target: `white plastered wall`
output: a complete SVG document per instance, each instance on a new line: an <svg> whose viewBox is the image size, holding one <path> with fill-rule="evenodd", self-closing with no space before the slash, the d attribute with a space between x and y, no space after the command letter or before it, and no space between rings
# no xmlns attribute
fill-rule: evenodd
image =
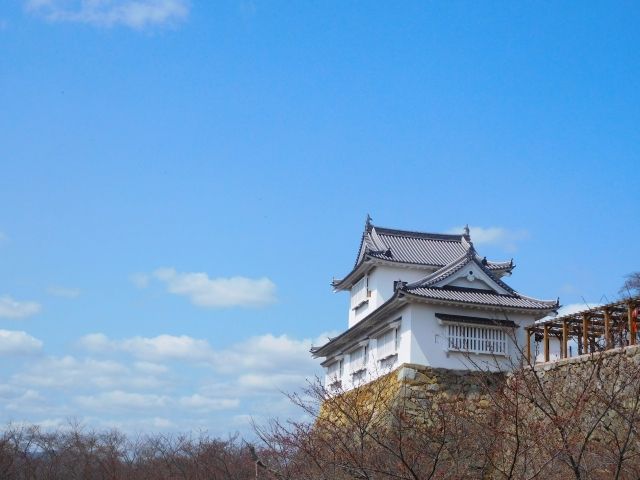
<svg viewBox="0 0 640 480"><path fill-rule="evenodd" d="M415 282L427 276L433 270L425 269L415 269L403 267L395 267L383 265L374 267L368 274L368 288L370 292L367 303L354 310L350 294L349 305L349 320L348 324L349 328L353 326L391 298L394 292L394 282L400 280L407 282Z"/></svg>
<svg viewBox="0 0 640 480"><path fill-rule="evenodd" d="M534 316L520 313L511 313L507 314L486 310L451 307L443 305L411 304L409 308L410 312L406 316L410 321L410 362L435 368L464 369L474 368L473 363L477 364L483 368L494 370L505 370L510 368L512 362L518 364L520 360L520 351L525 349L525 334L524 327L532 325L534 321ZM511 320L520 327L515 329L514 338L509 337L508 344L508 353L510 357L448 351L447 347L448 341L447 327L434 315L438 313L478 317L492 319Z"/></svg>
<svg viewBox="0 0 640 480"><path fill-rule="evenodd" d="M351 346L361 346L368 345L369 349L369 353L366 366L366 373L362 379L354 379L350 363L349 350L340 353L335 359L343 358L344 363L343 376L340 378L342 389L347 390L352 388L360 384L368 382L380 376L385 374L403 364L410 362L411 337L411 333L409 329L410 321L408 317L410 310L408 306L390 317L392 328L398 327L398 345L396 357L390 357L383 362L379 359L377 344L377 338L383 334L387 329L383 329L375 332L370 338L365 338L353 342ZM325 376L325 385L328 386L336 379Z"/></svg>

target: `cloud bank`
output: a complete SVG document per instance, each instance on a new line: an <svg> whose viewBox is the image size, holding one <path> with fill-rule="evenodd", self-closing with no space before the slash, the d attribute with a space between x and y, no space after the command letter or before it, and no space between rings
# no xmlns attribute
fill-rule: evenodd
<svg viewBox="0 0 640 480"><path fill-rule="evenodd" d="M220 373L238 375L247 375L255 373L266 372L272 375L295 372L297 376L305 371L310 372L316 368L317 362L312 359L309 352L313 340L307 339L298 340L285 335L266 334L252 337L223 349L214 349L207 340L184 335L177 336L165 334L152 337L137 336L118 340L112 339L101 332L82 336L78 342L79 347L92 354L105 354L124 353L141 360L141 364L152 370L160 363L174 361L205 365Z"/></svg>
<svg viewBox="0 0 640 480"><path fill-rule="evenodd" d="M281 392L298 390L320 371L317 361L312 359L308 349L320 339L298 339L285 335L262 334L217 349L205 339L184 335L135 336L116 339L101 333L85 335L75 343L75 354L46 355L41 352L42 342L23 332L0 331L0 355L5 352L11 356L11 371L0 383L0 421L28 421L44 426L58 426L64 424L65 418L81 418L86 424L99 428L117 427L131 433L141 428L160 431L197 429L209 424L218 435L236 429L249 429L248 420L266 421L269 416L296 418L302 415ZM18 362L18 353L37 353Z"/></svg>

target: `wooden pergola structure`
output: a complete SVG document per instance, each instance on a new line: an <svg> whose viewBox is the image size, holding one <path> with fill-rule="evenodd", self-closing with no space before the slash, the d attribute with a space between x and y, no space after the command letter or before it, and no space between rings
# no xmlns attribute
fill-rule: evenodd
<svg viewBox="0 0 640 480"><path fill-rule="evenodd" d="M640 318L640 297L633 297L540 322L526 328L526 349L525 353L528 363L534 364L537 356L532 354L532 336L535 343L542 342L545 363L550 361L550 340L556 338L559 342L561 359L571 357L570 343L577 345L577 355L583 355L640 343L638 336L638 322Z"/></svg>

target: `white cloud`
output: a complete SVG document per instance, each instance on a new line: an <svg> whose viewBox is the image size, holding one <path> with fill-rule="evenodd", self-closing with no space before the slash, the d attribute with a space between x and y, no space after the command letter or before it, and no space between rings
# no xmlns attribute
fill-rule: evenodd
<svg viewBox="0 0 640 480"><path fill-rule="evenodd" d="M38 362L32 363L26 370L14 375L12 379L12 383L34 387L60 389L80 388L101 389L129 388L144 389L156 389L166 386L169 380L164 376L160 377L146 372L134 372L125 364L111 360L79 359L69 355L62 357L47 357Z"/></svg>
<svg viewBox="0 0 640 480"><path fill-rule="evenodd" d="M13 385L7 384L0 384L0 400L4 400L14 398L24 390Z"/></svg>
<svg viewBox="0 0 640 480"><path fill-rule="evenodd" d="M469 226L471 241L476 245L495 245L501 247L510 252L516 251L518 242L530 238L529 232L523 229L517 230L513 230L500 227L491 227ZM464 231L464 226L452 227L447 233L460 234Z"/></svg>
<svg viewBox="0 0 640 480"><path fill-rule="evenodd" d="M37 302L31 301L18 301L7 295L5 295L0 297L0 317L11 318L24 318L39 313L42 307Z"/></svg>
<svg viewBox="0 0 640 480"><path fill-rule="evenodd" d="M167 395L145 394L120 390L115 390L92 395L79 395L74 398L75 403L82 407L98 411L129 410L153 410L177 407L204 412L236 408L239 404L239 400L234 398L211 398L198 394L173 398Z"/></svg>
<svg viewBox="0 0 640 480"><path fill-rule="evenodd" d="M30 335L23 331L18 331L0 330L0 355L20 355L31 354L39 352L43 345L42 341Z"/></svg>
<svg viewBox="0 0 640 480"><path fill-rule="evenodd" d="M95 395L79 396L75 397L75 403L85 408L102 411L107 410L146 410L167 407L170 403L170 398L164 395L148 394L132 393L119 390L106 392Z"/></svg>
<svg viewBox="0 0 640 480"><path fill-rule="evenodd" d="M172 25L185 20L188 16L190 7L188 0L25 0L25 7L28 12L34 14L52 22L66 22L81 23L104 27L124 26L135 29L142 29L153 26Z"/></svg>
<svg viewBox="0 0 640 480"><path fill-rule="evenodd" d="M32 412L35 410L40 410L44 407L46 407L46 398L36 390L28 389L22 393L22 394L6 404L5 408L8 410L19 411L27 411Z"/></svg>
<svg viewBox="0 0 640 480"><path fill-rule="evenodd" d="M224 349L214 350L206 339L199 339L185 335L177 336L164 334L153 337L132 337L114 341L100 332L83 336L78 343L84 349L93 353L125 352L137 358L147 360L164 361L175 360L209 365L221 373L247 373L254 371L280 373L291 370L302 371L312 369L316 364L309 353L312 343L310 339L297 340L284 335L276 336L269 334L253 337Z"/></svg>
<svg viewBox="0 0 640 480"><path fill-rule="evenodd" d="M81 294L80 289L76 288L72 288L54 285L47 288L47 293L54 296L72 299L77 297Z"/></svg>
<svg viewBox="0 0 640 480"><path fill-rule="evenodd" d="M139 337L135 337L118 342L117 347L121 350L128 352L136 356L145 358L162 359L193 360L206 360L210 358L213 352L209 344L206 340L195 339L185 335L180 336L164 335L160 335L152 338Z"/></svg>
<svg viewBox="0 0 640 480"><path fill-rule="evenodd" d="M290 418L299 413L281 392L296 390L305 385L306 379L320 373L318 362L312 359L309 351L310 345L323 343L330 334L323 334L321 339L298 339L283 335L268 334L256 336L220 349L213 348L206 339L182 335L136 336L117 340L102 333L94 333L80 338L78 344L87 351L88 358L69 356L39 356L13 370L5 385L0 384L0 416L18 413L36 423L49 419L80 418L83 423L102 428L117 426L127 431L138 428L163 431L196 429L206 423L214 425L217 432L224 434L225 430L239 428L233 420L249 414L261 421L275 415ZM100 358L91 358L93 354L100 354Z"/></svg>
<svg viewBox="0 0 640 480"><path fill-rule="evenodd" d="M167 366L152 362L141 361L133 363L135 367L137 371L148 374L157 375L167 373L169 370Z"/></svg>
<svg viewBox="0 0 640 480"><path fill-rule="evenodd" d="M239 400L234 398L214 398L208 397L198 394L192 394L194 395L181 397L179 400L179 405L184 408L192 409L202 411L210 411L235 408L239 405Z"/></svg>
<svg viewBox="0 0 640 480"><path fill-rule="evenodd" d="M207 341L187 336L160 335L155 337L142 337L138 336L120 340L112 340L102 333L96 333L83 336L79 341L80 346L89 351L96 353L100 353L112 351L121 351L126 352L138 358L195 361L202 361L211 360L214 354L213 350Z"/></svg>
<svg viewBox="0 0 640 480"><path fill-rule="evenodd" d="M174 294L187 296L194 305L205 307L219 308L224 307L259 307L271 304L276 301L276 285L268 278L264 277L255 279L239 276L227 278L211 278L205 273L180 273L172 268L163 268L154 271L154 277L165 283L169 292Z"/></svg>
<svg viewBox="0 0 640 480"><path fill-rule="evenodd" d="M95 353L100 353L109 351L114 349L115 347L112 341L105 335L101 333L95 333L91 334L88 334L80 338L78 342L79 345L86 350Z"/></svg>
<svg viewBox="0 0 640 480"><path fill-rule="evenodd" d="M309 372L317 362L312 359L310 353L311 341L307 339L301 340L292 339L286 335L275 336L270 334L253 337L220 352L216 355L215 364L216 369L223 372L233 372L246 373L253 371L280 373L295 370L301 372Z"/></svg>
<svg viewBox="0 0 640 480"><path fill-rule="evenodd" d="M240 386L255 390L273 390L286 391L290 389L295 389L305 385L306 380L309 376L310 370L304 374L271 374L267 375L256 373L251 373L242 375L237 379Z"/></svg>

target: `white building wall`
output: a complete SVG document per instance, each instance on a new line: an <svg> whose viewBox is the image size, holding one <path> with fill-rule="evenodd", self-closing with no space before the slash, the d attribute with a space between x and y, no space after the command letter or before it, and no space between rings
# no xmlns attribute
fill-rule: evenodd
<svg viewBox="0 0 640 480"><path fill-rule="evenodd" d="M348 390L356 386L370 381L395 369L401 365L407 363L429 366L435 368L460 369L472 369L478 367L491 370L509 370L513 364L520 364L520 352L526 349L526 336L524 328L533 324L534 315L511 313L506 316L498 312L475 309L412 303L403 308L401 312L394 315L392 323L399 320L397 355L382 362L379 356L377 337L384 332L377 333L374 337L366 339L369 351L366 373L361 377L354 379L349 363L349 351L341 353L344 363L343 374L340 378L341 389ZM515 331L515 336L508 335L507 356L448 351L448 334L447 323L443 324L435 315L437 313L510 320L520 326ZM326 385L330 386L332 379L326 376Z"/></svg>
<svg viewBox="0 0 640 480"><path fill-rule="evenodd" d="M342 357L344 367L342 376L338 378L330 377L327 373L328 368L325 368L325 384L328 388L337 380L339 380L341 390L348 390L356 386L370 381L393 370L404 363L410 363L411 334L410 327L410 317L409 306L405 308L393 316L392 328L398 328L398 339L396 353L394 356L383 359L380 358L377 339L387 330L382 330L378 332L370 338L362 339L358 342L354 341L351 345L354 347L359 344L368 346L369 352L366 368L366 372L361 376L354 376L350 364L350 353L352 349L344 352L335 358L337 362Z"/></svg>
<svg viewBox="0 0 640 480"><path fill-rule="evenodd" d="M474 368L474 364L493 370L510 369L511 362L520 363L520 351L526 348L524 327L532 325L535 317L524 314L509 313L506 318L502 313L481 310L422 304L411 304L409 307L411 311L411 338L410 359L409 363L413 363L437 368L460 369ZM468 316L512 320L520 327L515 330L515 337L508 336L508 357L495 355L468 353L448 351L448 331L447 324L442 324L439 319L435 317L435 313L439 313Z"/></svg>
<svg viewBox="0 0 640 480"><path fill-rule="evenodd" d="M426 269L414 269L403 267L394 267L384 265L375 267L368 275L368 288L370 292L366 303L354 310L353 293L351 291L349 307L349 328L353 326L391 298L394 292L394 282L399 280L411 283L419 280L425 277L432 270Z"/></svg>
<svg viewBox="0 0 640 480"><path fill-rule="evenodd" d="M549 337L549 355L550 361L558 361L561 357L561 340L555 337ZM535 342L532 335L531 342L531 350L533 355L535 355L535 363L544 363L544 350L543 341ZM568 353L570 357L577 356L578 348L577 341L571 338L568 343Z"/></svg>

